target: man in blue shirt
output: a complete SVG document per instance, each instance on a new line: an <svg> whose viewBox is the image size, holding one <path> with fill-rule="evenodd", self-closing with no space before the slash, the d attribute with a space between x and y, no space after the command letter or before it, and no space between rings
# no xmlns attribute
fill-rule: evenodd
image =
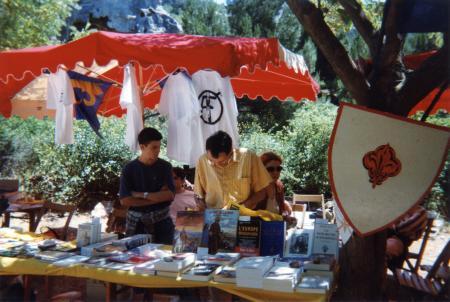
<svg viewBox="0 0 450 302"><path fill-rule="evenodd" d="M174 197L175 192L175 188L172 176L172 167L170 163L158 157L159 155L162 136L160 132L153 128L145 128L138 134L138 140L142 154L136 159L131 161L124 166L120 180L120 200L122 205L128 207L126 222L126 235L130 236L135 234L146 233L153 235L152 241L156 243L173 244L174 226L169 215L169 207Z"/></svg>

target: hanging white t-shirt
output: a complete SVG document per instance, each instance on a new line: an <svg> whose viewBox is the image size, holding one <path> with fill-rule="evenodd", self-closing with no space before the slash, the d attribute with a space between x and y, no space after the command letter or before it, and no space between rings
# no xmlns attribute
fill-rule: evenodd
<svg viewBox="0 0 450 302"><path fill-rule="evenodd" d="M55 144L72 144L74 140L73 135L73 105L75 102L74 90L69 77L66 71L60 68L55 74L50 74L48 78L47 97L47 108L52 109L56 109L55 120Z"/></svg>
<svg viewBox="0 0 450 302"><path fill-rule="evenodd" d="M186 74L180 72L176 74L169 76L164 85L159 104L158 110L161 115L168 117L168 131L167 156L174 160L194 166L199 157L197 149L201 150L201 130L199 124L198 116L200 111L195 92L190 79Z"/></svg>
<svg viewBox="0 0 450 302"><path fill-rule="evenodd" d="M239 147L239 137L237 125L237 121L238 111L235 97L229 77L222 78L218 72L211 70L202 70L192 74L192 80L197 96L198 101L200 108L200 115L198 119L202 130L202 151L196 156L199 157L205 152L205 145L207 138L216 132L221 130L227 133L231 136L233 144L233 148Z"/></svg>
<svg viewBox="0 0 450 302"><path fill-rule="evenodd" d="M126 128L125 141L126 145L130 148L130 150L135 152L139 150L138 136L140 132L143 128L142 109L139 90L136 78L135 69L133 65L127 64L124 69L124 76L123 85L120 97L120 104L121 108L127 110L126 121Z"/></svg>

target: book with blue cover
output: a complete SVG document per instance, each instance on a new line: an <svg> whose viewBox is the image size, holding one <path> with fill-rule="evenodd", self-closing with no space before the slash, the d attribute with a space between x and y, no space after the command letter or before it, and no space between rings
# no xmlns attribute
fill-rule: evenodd
<svg viewBox="0 0 450 302"><path fill-rule="evenodd" d="M260 256L272 256L277 255L281 257L283 256L285 240L286 229L286 225L285 221L261 221L261 233Z"/></svg>
<svg viewBox="0 0 450 302"><path fill-rule="evenodd" d="M208 254L215 254L218 252L234 252L236 244L236 239L237 227L239 215L239 211L233 210L206 209L204 215L204 223L202 239L202 246L208 247Z"/></svg>

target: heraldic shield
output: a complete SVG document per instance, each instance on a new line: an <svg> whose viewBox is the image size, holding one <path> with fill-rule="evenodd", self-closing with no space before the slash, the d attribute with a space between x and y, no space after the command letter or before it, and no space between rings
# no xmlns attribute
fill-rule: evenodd
<svg viewBox="0 0 450 302"><path fill-rule="evenodd" d="M328 164L330 180L334 196L347 221L360 236L366 236L382 230L388 227L425 197L437 179L446 159L450 140L450 129L420 122L350 104L341 103L333 131L328 153Z"/></svg>

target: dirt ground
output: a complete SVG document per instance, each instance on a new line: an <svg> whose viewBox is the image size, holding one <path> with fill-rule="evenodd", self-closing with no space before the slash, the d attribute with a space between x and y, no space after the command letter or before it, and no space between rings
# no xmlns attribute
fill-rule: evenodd
<svg viewBox="0 0 450 302"><path fill-rule="evenodd" d="M450 226L448 221L437 220L432 230L432 233L427 243L422 261L422 264L432 265L439 254L445 245L450 239ZM101 217L102 228L102 232L105 232L107 221L107 213L103 205L99 203L91 213L76 213L73 217L70 224L71 227L76 228L80 223L89 222L92 216ZM105 288L103 282L93 281L89 281L87 284L87 297L89 301L98 301L103 299L105 292ZM50 214L43 217L37 229L37 233L42 226L57 227L61 226L66 222L65 218ZM28 221L25 216L21 218L19 214L14 214L11 218L11 227L18 227L25 231L28 231ZM419 250L422 240L420 239L414 242L410 247L410 252L416 252ZM426 272L421 271L420 273L425 276Z"/></svg>

